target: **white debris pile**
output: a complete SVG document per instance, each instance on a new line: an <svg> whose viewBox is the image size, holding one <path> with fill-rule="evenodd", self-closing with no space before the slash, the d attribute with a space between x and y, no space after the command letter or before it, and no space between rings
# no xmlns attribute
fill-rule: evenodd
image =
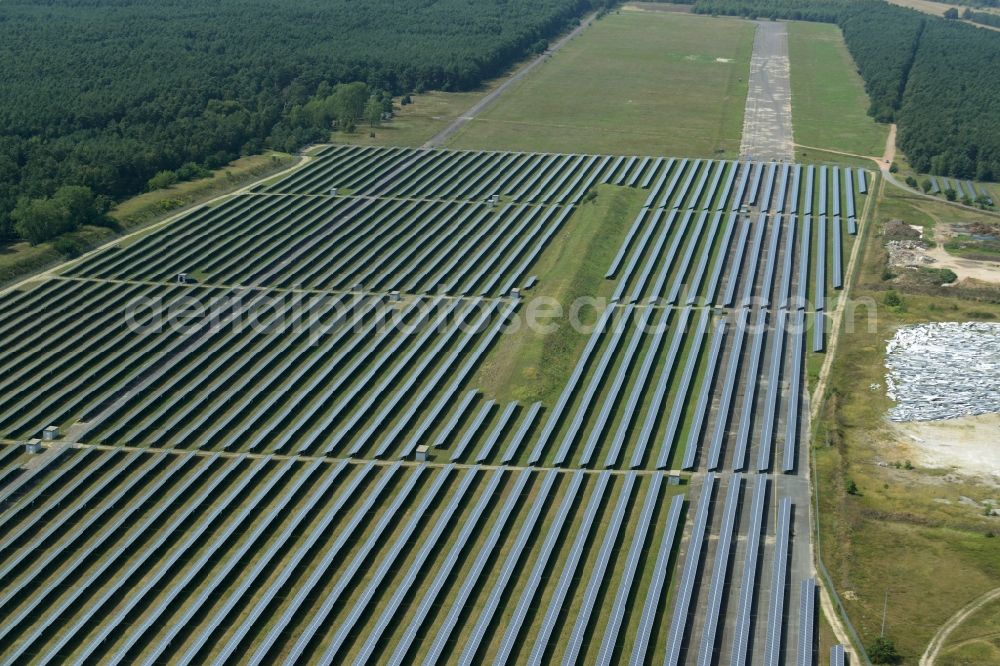
<svg viewBox="0 0 1000 666"><path fill-rule="evenodd" d="M915 240L893 240L886 243L886 247L888 252L890 265L895 266L917 266L917 265L934 263L936 260L923 252L927 249L927 245L921 241Z"/></svg>
<svg viewBox="0 0 1000 666"><path fill-rule="evenodd" d="M923 324L901 328L887 345L886 366L888 371L886 377L887 395L897 403L889 412L892 421L926 421L989 413L1000 412L1000 324L962 322Z"/></svg>

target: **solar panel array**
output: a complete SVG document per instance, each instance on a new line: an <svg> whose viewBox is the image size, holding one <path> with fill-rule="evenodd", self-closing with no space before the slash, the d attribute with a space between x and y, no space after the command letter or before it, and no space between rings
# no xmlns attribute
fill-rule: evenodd
<svg viewBox="0 0 1000 666"><path fill-rule="evenodd" d="M815 662L815 645L816 637L814 628L816 607L816 582L812 579L801 580L800 591L800 607L797 655L796 663L800 666L812 666Z"/></svg>
<svg viewBox="0 0 1000 666"><path fill-rule="evenodd" d="M22 447L0 446L0 578L0 653L5 661L224 662L324 661L455 662L743 663L762 652L770 664L797 649L784 590L798 583L788 499L770 512L767 490L800 467L806 324L813 324L813 349L823 350L826 301L842 284L868 181L863 170L718 160L338 147L326 149L290 177L190 213L174 224L84 259L61 274L1 297L0 437L22 441L55 423L73 444L31 467ZM499 398L475 381L507 327L524 312L527 291L548 278L535 264L599 184L645 189L643 200L605 272L611 297L551 402ZM419 446L429 446L429 463L413 462ZM665 470L693 472L683 486Z"/></svg>
<svg viewBox="0 0 1000 666"><path fill-rule="evenodd" d="M0 602L5 662L32 655L43 660L154 661L169 656L191 663L239 658L253 663L306 659L363 660L376 654L400 664L438 657L500 660L501 650L520 662L537 650L549 658L595 658L629 643L648 626L640 621L646 581L657 558L667 573L678 534L683 487L664 484L661 476L418 466L260 458L136 453L117 450L68 449L52 462L42 480L4 505L5 535L0 551L4 589ZM505 620L495 613L504 598L519 599L546 599L548 612ZM643 633L652 650L664 649L658 637ZM31 459L22 452L7 464L21 465ZM610 616L595 611L599 604L616 607ZM197 580L197 595L182 592Z"/></svg>
<svg viewBox="0 0 1000 666"><path fill-rule="evenodd" d="M830 654L830 666L846 666L846 655L844 646L838 644L831 647Z"/></svg>

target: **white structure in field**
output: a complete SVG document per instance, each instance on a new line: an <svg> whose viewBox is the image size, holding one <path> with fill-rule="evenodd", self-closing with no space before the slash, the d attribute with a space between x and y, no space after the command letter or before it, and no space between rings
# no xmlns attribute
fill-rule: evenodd
<svg viewBox="0 0 1000 666"><path fill-rule="evenodd" d="M897 403L888 413L892 421L924 421L1000 412L1000 323L950 322L914 325L899 329L892 340L888 341L885 362L887 395Z"/></svg>

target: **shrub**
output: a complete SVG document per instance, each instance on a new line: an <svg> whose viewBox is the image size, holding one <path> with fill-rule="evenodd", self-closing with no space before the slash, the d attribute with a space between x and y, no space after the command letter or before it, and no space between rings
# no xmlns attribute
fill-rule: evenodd
<svg viewBox="0 0 1000 666"><path fill-rule="evenodd" d="M952 270L945 268L940 269L930 269L936 272L935 273L936 279L939 280L940 284L951 284L957 280L957 275Z"/></svg>
<svg viewBox="0 0 1000 666"><path fill-rule="evenodd" d="M874 664L897 664L901 662L902 658L891 640L884 637L879 637L869 646L868 651L869 656Z"/></svg>
<svg viewBox="0 0 1000 666"><path fill-rule="evenodd" d="M65 257L70 259L78 257L82 253L83 249L74 239L64 236L53 241L52 246L54 250Z"/></svg>
<svg viewBox="0 0 1000 666"><path fill-rule="evenodd" d="M178 179L177 174L172 171L165 170L159 172L148 181L147 188L150 191L167 188L177 183Z"/></svg>

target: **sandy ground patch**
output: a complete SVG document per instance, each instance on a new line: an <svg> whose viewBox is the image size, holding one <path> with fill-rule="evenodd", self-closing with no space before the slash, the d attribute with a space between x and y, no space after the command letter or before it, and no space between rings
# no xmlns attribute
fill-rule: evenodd
<svg viewBox="0 0 1000 666"><path fill-rule="evenodd" d="M934 260L932 267L939 268L947 268L951 270L957 275L959 280L970 279L992 283L1000 283L1000 263L986 262L956 257L950 254L940 244L935 247L925 250L925 254Z"/></svg>
<svg viewBox="0 0 1000 666"><path fill-rule="evenodd" d="M925 251L926 255L934 260L933 266L952 270L957 276L959 280L969 279L993 283L1000 283L1000 263L975 260L953 256L944 249L944 245L957 231L950 225L937 224L935 228L935 234L936 246Z"/></svg>
<svg viewBox="0 0 1000 666"><path fill-rule="evenodd" d="M921 467L942 468L952 469L960 474L978 479L1000 487L1000 414L989 414L936 421L890 423L891 430L898 439L898 444L908 451L914 464Z"/></svg>
<svg viewBox="0 0 1000 666"><path fill-rule="evenodd" d="M943 246L958 232L950 225L939 222L935 230L934 240L937 244L933 247L925 247L923 241L904 241L906 252L899 253L895 258L890 250L890 263L895 266L919 266L950 269L956 274L958 283L967 279L1000 285L1000 262L982 261L955 256L947 252ZM916 231L922 233L924 229L917 225L907 225Z"/></svg>

